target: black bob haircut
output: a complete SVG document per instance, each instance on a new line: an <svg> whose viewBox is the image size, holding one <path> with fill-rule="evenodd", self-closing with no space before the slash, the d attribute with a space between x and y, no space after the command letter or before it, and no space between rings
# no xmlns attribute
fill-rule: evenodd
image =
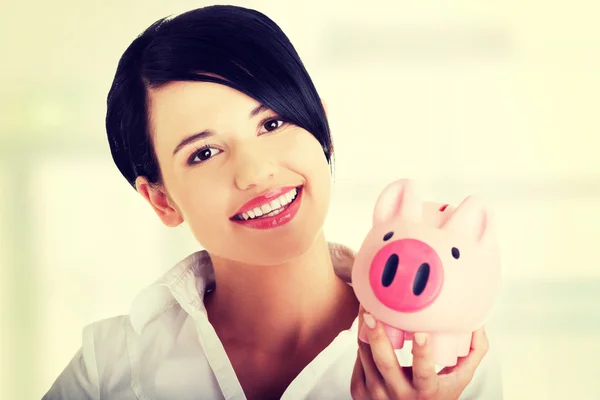
<svg viewBox="0 0 600 400"><path fill-rule="evenodd" d="M244 93L275 112L284 120L310 132L322 146L328 163L332 166L333 148L329 126L321 100L311 79L293 45L277 24L260 12L242 7L214 5L189 11L172 18L163 18L152 24L130 44L120 59L107 99L106 129L112 157L119 170L133 187L138 176L145 176L152 184L161 183L161 175L148 127L147 89L159 87L173 81L202 81L222 84Z"/></svg>

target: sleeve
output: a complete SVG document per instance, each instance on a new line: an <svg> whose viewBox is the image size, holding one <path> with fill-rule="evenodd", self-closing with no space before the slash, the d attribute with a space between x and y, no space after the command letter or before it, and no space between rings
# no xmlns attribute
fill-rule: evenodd
<svg viewBox="0 0 600 400"><path fill-rule="evenodd" d="M471 382L460 397L459 400L503 400L503 389L501 369L501 362L499 354L498 345L497 341L488 333L488 338L490 345L489 350L482 360L473 377Z"/></svg>
<svg viewBox="0 0 600 400"><path fill-rule="evenodd" d="M92 325L85 328L83 332L83 344L69 363L53 384L47 393L43 396L42 400L65 400L70 399L93 400L99 399L99 377L95 354L94 333L94 326Z"/></svg>

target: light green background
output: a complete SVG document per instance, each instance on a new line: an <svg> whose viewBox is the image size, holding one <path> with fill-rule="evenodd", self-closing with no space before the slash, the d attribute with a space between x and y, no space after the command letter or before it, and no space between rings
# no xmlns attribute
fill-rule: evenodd
<svg viewBox="0 0 600 400"><path fill-rule="evenodd" d="M334 201L326 228L328 238L357 248L368 228L374 199L387 182L403 176L419 180L428 198L455 203L471 192L484 195L494 205L499 223L506 282L491 329L502 355L505 399L600 399L600 310L600 263L597 255L600 239L600 123L597 115L600 102L600 31L596 1L379 1L254 1L237 3L260 9L278 22L294 42L328 107L337 153ZM83 2L60 0L51 2L13 1L5 6L0 31L2 54L0 65L0 399L39 399L81 345L81 328L92 321L127 312L134 295L182 257L197 248L186 228L165 229L144 202L126 183L112 163L104 134L105 98L120 55L137 34L156 19L207 4L202 1L123 1Z"/></svg>

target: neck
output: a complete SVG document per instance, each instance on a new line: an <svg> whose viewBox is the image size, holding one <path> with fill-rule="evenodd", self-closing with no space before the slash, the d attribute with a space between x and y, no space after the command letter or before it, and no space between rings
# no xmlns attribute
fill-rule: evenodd
<svg viewBox="0 0 600 400"><path fill-rule="evenodd" d="M256 349L263 349L268 352L286 352L301 347L303 343L314 342L315 337L335 336L343 329L348 329L358 312L358 304L351 287L336 276L333 267L327 242L322 233L307 252L299 258L282 265L270 266L258 266L242 265L211 256L215 271L216 288L205 300L209 318L214 326L222 341Z"/></svg>

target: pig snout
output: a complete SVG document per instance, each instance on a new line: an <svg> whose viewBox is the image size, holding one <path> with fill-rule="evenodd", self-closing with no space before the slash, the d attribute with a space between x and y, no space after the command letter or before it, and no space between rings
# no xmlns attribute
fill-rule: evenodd
<svg viewBox="0 0 600 400"><path fill-rule="evenodd" d="M424 242L414 239L402 239L390 243L380 249L372 261L370 269L370 282L372 290L381 303L394 310L401 312L416 312L430 305L438 296L442 287L444 276L442 262L434 249Z"/></svg>

